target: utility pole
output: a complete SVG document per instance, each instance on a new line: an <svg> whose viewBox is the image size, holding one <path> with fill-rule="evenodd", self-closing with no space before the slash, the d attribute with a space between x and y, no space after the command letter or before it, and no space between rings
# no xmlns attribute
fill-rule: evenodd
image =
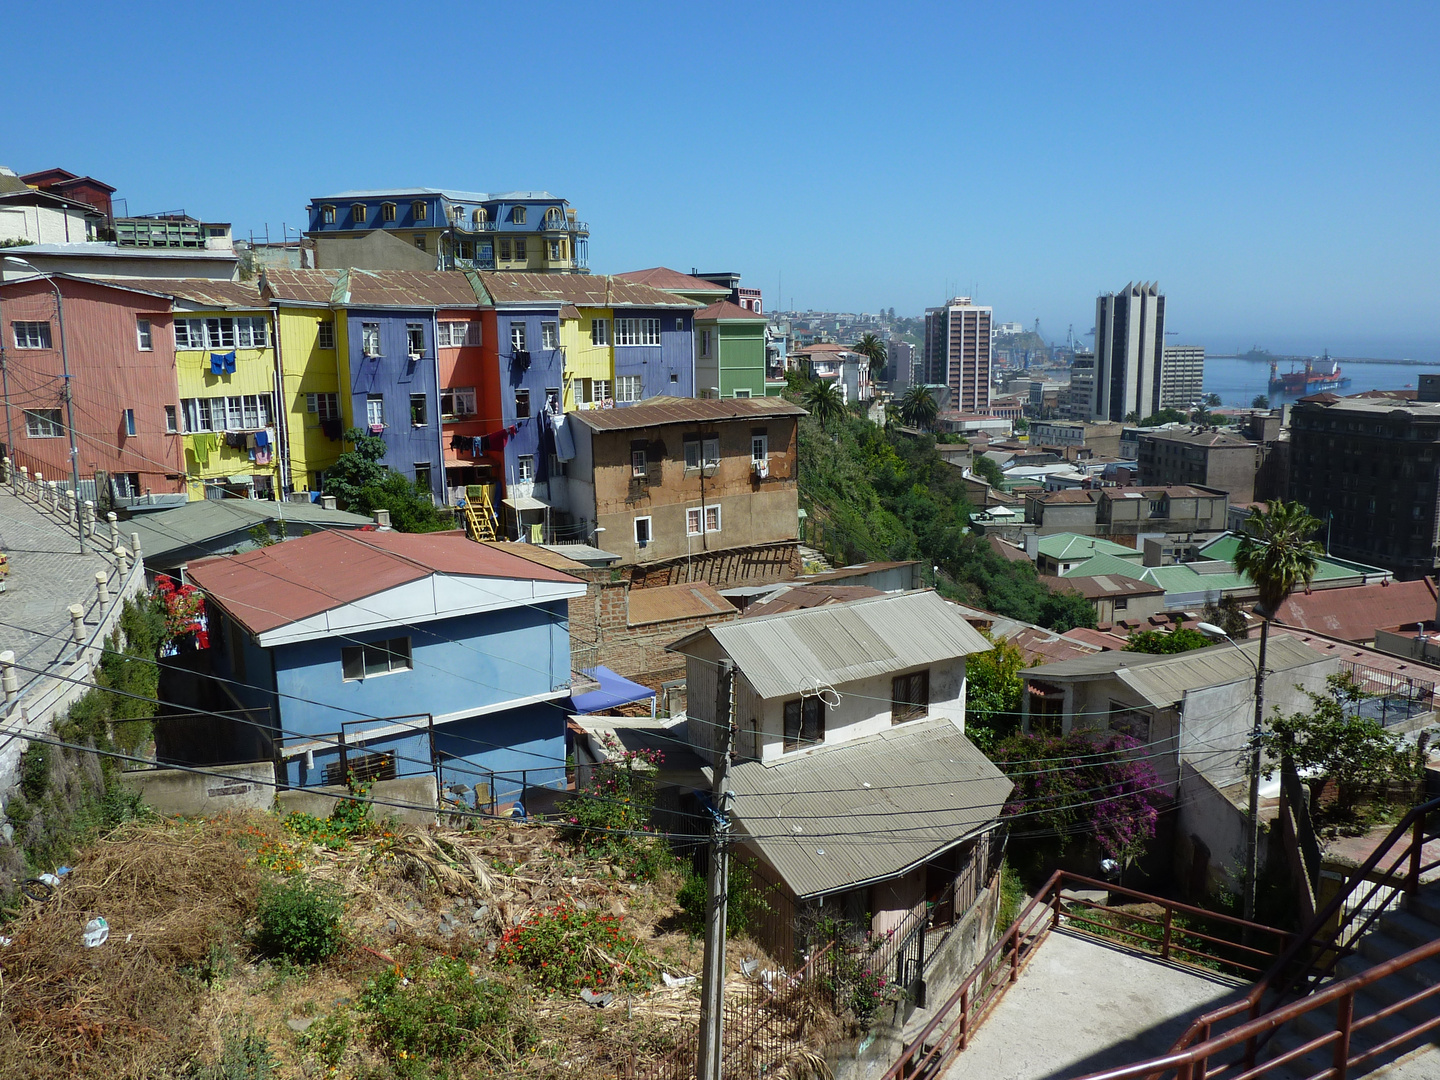
<svg viewBox="0 0 1440 1080"><path fill-rule="evenodd" d="M712 798L714 805L711 833L705 940L702 979L698 1080L722 1080L725 956L728 889L730 823L726 812L728 773L734 732L731 714L732 661L722 658L717 667L715 723L719 739L719 754L713 771Z"/></svg>

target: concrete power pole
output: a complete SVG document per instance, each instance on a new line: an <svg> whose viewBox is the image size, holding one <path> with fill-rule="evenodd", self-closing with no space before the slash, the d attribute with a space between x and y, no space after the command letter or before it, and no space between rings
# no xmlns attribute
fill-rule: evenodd
<svg viewBox="0 0 1440 1080"><path fill-rule="evenodd" d="M724 987L729 858L729 820L726 814L729 763L733 745L733 724L731 714L732 661L725 659L718 662L715 720L719 741L719 754L713 772L712 794L714 819L711 834L705 942L702 981L698 1080L721 1080L723 1038Z"/></svg>

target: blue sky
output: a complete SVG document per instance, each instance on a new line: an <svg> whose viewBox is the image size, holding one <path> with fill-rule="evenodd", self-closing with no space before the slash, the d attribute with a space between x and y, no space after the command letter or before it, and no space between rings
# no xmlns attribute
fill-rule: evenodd
<svg viewBox="0 0 1440 1080"><path fill-rule="evenodd" d="M568 198L592 228L591 268L604 273L657 265L740 270L773 308L782 274L785 306L913 312L970 289L1002 319L1039 320L1051 340L1092 327L1095 295L1137 279L1160 281L1177 337L1221 352L1258 343L1276 350L1440 359L1440 65L1434 61L1440 10L1435 4L665 4L102 4L79 0L62 11L31 3L8 10L0 162L22 172L57 165L112 182L133 212L177 209L234 223L237 234L301 222L306 199L335 190L417 184L484 190L544 188Z"/></svg>

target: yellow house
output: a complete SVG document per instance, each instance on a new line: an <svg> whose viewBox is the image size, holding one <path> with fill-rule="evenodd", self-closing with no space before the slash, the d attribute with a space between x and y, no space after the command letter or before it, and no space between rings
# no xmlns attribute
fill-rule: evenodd
<svg viewBox="0 0 1440 1080"><path fill-rule="evenodd" d="M289 270L268 270L262 280L261 291L272 307L278 336L278 367L285 429L288 481L292 492L323 491L324 475L344 450L341 434L353 424L349 392L347 324L343 308L337 307L335 290L341 277L340 271Z"/></svg>
<svg viewBox="0 0 1440 1080"><path fill-rule="evenodd" d="M601 407L605 402L614 400L614 349L611 329L613 325L613 309L608 307L580 307L565 305L560 312L561 343L564 349L564 396L563 407L566 411Z"/></svg>
<svg viewBox="0 0 1440 1080"><path fill-rule="evenodd" d="M147 281L144 288L172 296L176 373L180 401L176 416L167 416L167 427L183 436L187 492L190 499L241 497L275 500L283 489L282 461L276 405L275 333L272 315L256 287L244 283L195 279Z"/></svg>

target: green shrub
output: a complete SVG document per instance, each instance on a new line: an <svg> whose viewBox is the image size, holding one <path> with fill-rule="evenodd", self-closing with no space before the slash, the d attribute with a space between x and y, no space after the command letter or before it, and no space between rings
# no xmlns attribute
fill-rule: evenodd
<svg viewBox="0 0 1440 1080"><path fill-rule="evenodd" d="M328 884L312 882L303 876L297 875L277 883L269 882L262 886L258 915L260 927L256 943L263 949L298 963L313 963L334 955L342 945L343 900L337 889Z"/></svg>
<svg viewBox="0 0 1440 1080"><path fill-rule="evenodd" d="M352 1023L348 1013L341 1012L315 1020L300 1038L301 1045L318 1059L320 1063L333 1070L337 1069L349 1045L352 1027Z"/></svg>
<svg viewBox="0 0 1440 1080"><path fill-rule="evenodd" d="M267 1039L255 1031L249 1020L231 1027L223 1036L222 1050L216 1061L201 1068L195 1075L197 1080L268 1080L277 1064L270 1054Z"/></svg>
<svg viewBox="0 0 1440 1080"><path fill-rule="evenodd" d="M51 747L42 743L31 743L22 755L20 788L25 799L32 803L40 802L49 786L51 759Z"/></svg>
<svg viewBox="0 0 1440 1080"><path fill-rule="evenodd" d="M369 1019L369 1038L387 1055L397 1076L450 1075L449 1071L429 1070L432 1064L483 1061L502 1065L532 1047L538 1037L514 990L501 982L476 978L464 962L451 958L438 958L427 966L414 966L402 973L394 968L371 980L360 997L359 1008Z"/></svg>
<svg viewBox="0 0 1440 1080"><path fill-rule="evenodd" d="M728 937L742 935L755 928L764 916L772 910L746 863L732 859L730 867L726 924ZM704 933L709 884L705 875L688 874L677 895L677 902L681 908L681 922L686 930L698 936Z"/></svg>
<svg viewBox="0 0 1440 1080"><path fill-rule="evenodd" d="M581 910L568 903L562 903L535 915L504 933L495 954L496 962L526 968L541 986L549 990L622 986L647 986L652 967L639 940L624 929L622 917Z"/></svg>

